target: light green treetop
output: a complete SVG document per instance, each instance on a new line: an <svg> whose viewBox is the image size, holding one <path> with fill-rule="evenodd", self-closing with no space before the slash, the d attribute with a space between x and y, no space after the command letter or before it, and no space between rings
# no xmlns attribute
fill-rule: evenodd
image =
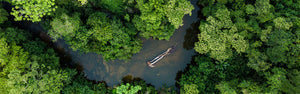
<svg viewBox="0 0 300 94"><path fill-rule="evenodd" d="M199 87L195 84L184 84L183 88L180 92L183 94L199 94L199 90L197 88Z"/></svg>
<svg viewBox="0 0 300 94"><path fill-rule="evenodd" d="M221 94L237 94L237 93L229 84L229 82L221 82L217 85L216 86L216 87L219 91L220 89Z"/></svg>
<svg viewBox="0 0 300 94"><path fill-rule="evenodd" d="M38 22L41 21L41 17L42 18L46 15L50 15L53 10L54 12L57 7L56 5L55 7L55 0L13 0L11 1L12 5L14 5L16 6L12 8L11 16L12 14L15 18L15 21L19 21L26 20L34 22Z"/></svg>
<svg viewBox="0 0 300 94"><path fill-rule="evenodd" d="M126 85L122 85L117 87L116 89L116 93L119 94L136 94L140 89L141 91L142 87L137 85L138 86L133 86L128 83Z"/></svg>
<svg viewBox="0 0 300 94"><path fill-rule="evenodd" d="M83 5L84 5L88 3L88 0L77 0Z"/></svg>
<svg viewBox="0 0 300 94"><path fill-rule="evenodd" d="M64 84L66 81L70 80L69 76L70 77L68 72L60 70L51 69L50 65L46 67L46 66L42 64L40 65L36 62L27 62L25 66L26 70L25 72L19 70L15 70L11 71L9 75L8 74L7 87L11 89L10 90L9 92L12 94L30 93L37 94L42 93L47 94L60 93ZM47 69L47 71L43 71L46 69Z"/></svg>
<svg viewBox="0 0 300 94"><path fill-rule="evenodd" d="M191 11L195 8L190 4L190 2L186 0L169 0L165 6L164 5L165 10L166 8L165 13L169 21L176 29L183 25L183 21L182 19L184 15L189 14L191 17L192 13Z"/></svg>
<svg viewBox="0 0 300 94"><path fill-rule="evenodd" d="M198 36L199 42L195 42L195 47L194 49L198 52L203 54L205 53L209 53L210 57L214 58L218 60L223 60L227 59L232 56L232 48L234 48L238 53L245 52L248 47L248 44L246 40L244 40L244 36L240 35L237 29L237 28L232 22L229 16L230 12L226 9L220 9L215 13L215 17L209 16L207 19L208 23L200 25L199 30L200 28L201 33Z"/></svg>
<svg viewBox="0 0 300 94"><path fill-rule="evenodd" d="M0 52L1 50L0 57L0 77L4 77L8 75L11 72L9 71L15 70L17 69L22 70L24 69L24 65L27 61L28 57L28 53L23 51L20 46L16 46L16 44L11 44L10 47L6 41L6 39L2 37L0 40Z"/></svg>
<svg viewBox="0 0 300 94"><path fill-rule="evenodd" d="M50 23L51 27L52 25L52 31L51 29L49 33L51 37L55 40L59 38L65 37L65 38L69 38L74 36L76 31L79 29L80 23L80 19L78 14L74 14L73 17L69 17L67 14L63 13L62 15L61 13L61 16L54 18ZM66 37L67 35L69 37Z"/></svg>
<svg viewBox="0 0 300 94"><path fill-rule="evenodd" d="M273 6L270 4L270 0L256 0L255 4L254 4L256 12L258 16L256 18L262 23L266 22L271 20L275 17L273 13L272 14L273 10L272 11Z"/></svg>
<svg viewBox="0 0 300 94"><path fill-rule="evenodd" d="M173 34L174 30L178 28L184 24L182 24L183 20L182 19L185 14L190 14L191 16L191 12L194 8L190 3L189 1L185 0L136 0L137 4L136 7L140 10L141 14L142 15L135 15L133 22L138 30L141 31L141 36L146 37L144 38L154 37L152 38L161 40L164 39L168 40Z"/></svg>
<svg viewBox="0 0 300 94"><path fill-rule="evenodd" d="M292 22L288 22L285 18L281 17L278 17L273 20L273 21L275 25L276 28L283 30L289 30L290 28L291 26L292 28L293 24Z"/></svg>

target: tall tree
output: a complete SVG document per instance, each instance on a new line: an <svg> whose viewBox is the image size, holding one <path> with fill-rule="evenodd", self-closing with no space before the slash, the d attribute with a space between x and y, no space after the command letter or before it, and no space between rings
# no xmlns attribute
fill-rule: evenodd
<svg viewBox="0 0 300 94"><path fill-rule="evenodd" d="M95 52L102 55L103 56L105 60L120 59L126 60L130 59L132 55L140 51L141 47L141 41L134 36L138 33L137 32L133 30L135 29L128 28L123 25L119 20L112 20L108 18L106 14L100 12L96 12L96 13L90 15L87 21L87 25L92 28L87 29L86 27L82 27L75 33L74 37L70 36L66 36L67 42L68 43L70 44L72 49L76 50L80 50L84 52Z"/></svg>
<svg viewBox="0 0 300 94"><path fill-rule="evenodd" d="M138 91L142 89L141 87L137 85L138 86L133 86L128 83L126 85L122 85L117 87L116 90L116 94L134 94L138 92Z"/></svg>
<svg viewBox="0 0 300 94"><path fill-rule="evenodd" d="M159 39L160 40L164 39L169 40L175 30L176 29L183 25L182 23L182 19L185 14L190 14L191 16L191 12L194 8L190 3L189 1L183 0L166 0L168 1L160 0L136 0L137 3L136 7L140 10L141 14L142 15L135 15L133 21L133 22L138 30L142 32L141 34L142 36L147 38L152 37L155 39Z"/></svg>
<svg viewBox="0 0 300 94"><path fill-rule="evenodd" d="M199 28L201 32L198 36L199 42L195 42L195 50L200 53L209 53L210 57L215 58L218 60L224 60L229 58L232 57L233 49L239 53L244 52L246 51L248 47L248 43L247 42L242 34L239 34L239 32L237 28L230 18L230 12L226 9L220 9L215 13L214 17L210 16L207 19L207 23L200 25Z"/></svg>
<svg viewBox="0 0 300 94"><path fill-rule="evenodd" d="M79 13L75 13L72 18L65 13L64 13L59 16L60 17L55 17L50 23L50 24L52 27L52 28L49 32L50 36L56 41L59 38L70 38L75 36L75 32L79 29L80 25L80 21L81 22L79 17ZM65 40L69 40L71 39L67 39Z"/></svg>

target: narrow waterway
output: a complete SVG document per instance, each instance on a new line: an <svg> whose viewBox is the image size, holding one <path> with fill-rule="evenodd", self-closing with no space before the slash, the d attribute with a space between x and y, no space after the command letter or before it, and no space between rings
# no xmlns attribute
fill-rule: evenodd
<svg viewBox="0 0 300 94"><path fill-rule="evenodd" d="M162 40L144 39L143 42L143 47L140 52L134 55L131 60L127 61L118 60L110 61L104 61L101 55L99 55L92 53L83 54L78 52L73 51L65 44L63 40L57 40L56 45L60 48L64 48L65 52L71 56L73 62L78 64L82 66L83 71L86 75L88 79L93 80L100 81L104 81L110 86L116 85L121 82L122 78L127 75L131 75L134 77L139 77L143 79L148 83L150 83L156 87L160 87L164 84L169 85L174 85L176 81L175 82L176 73L184 69L188 63L190 63L192 57L195 53L193 49L189 49L193 41L188 38L192 38L193 34L186 34L186 30L196 30L190 28L199 28L196 26L192 27L192 24L197 22L199 19L197 16L199 9L196 4L198 0L192 0L191 2L195 8L192 12L192 16L186 15L183 19L185 24L175 31L174 34L169 41ZM177 43L176 51L169 55L164 58L157 63L153 69L147 66L146 62L152 59L163 52L168 48ZM187 32L191 33L194 31L189 31Z"/></svg>
<svg viewBox="0 0 300 94"><path fill-rule="evenodd" d="M88 53L84 54L77 51L72 51L66 43L61 39L54 43L55 47L58 51L58 52L62 52L70 57L71 60L66 60L77 64L81 67L88 79L93 80L100 81L104 81L110 86L119 84L124 76L130 75L134 77L138 77L143 79L147 82L157 87L160 87L164 84L169 85L175 85L176 81L175 79L178 71L184 70L187 64L191 62L192 57L195 53L193 49L193 44L197 38L196 38L198 31L199 22L198 13L199 9L196 4L198 0L191 0L191 2L195 8L192 12L192 16L186 15L183 19L185 24L175 31L173 36L171 37L169 41L163 40L143 39L143 47L139 53L133 55L132 59L128 61L117 60L109 61L104 61L101 55L98 55L94 53ZM167 49L177 43L176 51L169 55L164 58L157 63L156 63L154 69L147 66L146 62L152 59L163 52ZM44 31L38 24L31 24L28 28L28 30L37 32ZM49 38L45 32L41 32L38 36L40 36L42 40L51 40L42 38ZM66 59L65 57L61 59Z"/></svg>

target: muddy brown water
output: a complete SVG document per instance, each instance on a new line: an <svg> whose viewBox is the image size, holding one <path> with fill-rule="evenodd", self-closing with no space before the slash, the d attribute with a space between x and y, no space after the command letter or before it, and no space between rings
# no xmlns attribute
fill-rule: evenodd
<svg viewBox="0 0 300 94"><path fill-rule="evenodd" d="M183 71L187 65L187 64L191 62L192 56L195 55L195 51L192 49L194 45L192 44L197 40L195 40L197 36L199 23L198 13L199 9L196 4L198 0L191 0L191 2L195 8L192 12L192 16L185 15L183 19L184 20L183 25L176 30L172 36L169 41L163 40L143 39L143 44L142 48L139 53L133 55L132 59L128 61L117 60L109 61L104 61L101 55L93 53L88 53L84 54L77 51L72 51L66 43L61 39L54 43L57 49L61 50L70 56L72 60L71 61L80 65L87 78L91 80L101 81L105 81L108 86L118 85L121 81L124 76L131 75L134 77L139 77L145 80L146 82L151 84L157 87L162 87L163 83L169 86L175 85L176 81L175 79L178 71ZM157 63L156 63L154 69L147 66L146 62L152 59L163 52L167 49L177 43L176 51L169 55L165 57ZM40 31L43 29L38 28L34 25L30 25L33 26L28 28L34 31ZM37 28L39 30L33 30Z"/></svg>

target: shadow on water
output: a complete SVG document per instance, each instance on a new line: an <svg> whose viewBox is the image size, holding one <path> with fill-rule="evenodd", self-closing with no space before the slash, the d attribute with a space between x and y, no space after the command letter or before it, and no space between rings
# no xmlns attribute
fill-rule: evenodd
<svg viewBox="0 0 300 94"><path fill-rule="evenodd" d="M126 75L128 76L124 76L122 79L122 82L125 83L132 83L134 82L145 81L139 77L134 77L131 75Z"/></svg>
<svg viewBox="0 0 300 94"><path fill-rule="evenodd" d="M185 73L191 68L189 66L192 66L190 65L195 66L197 62L196 63L195 58L196 58L201 55L197 54L195 55L193 55L191 60L189 61L192 63L188 64L187 63L187 67L183 70L177 72L175 80L177 81L175 82L180 82L180 79L184 73ZM180 87L179 83L175 83L175 86L179 88Z"/></svg>
<svg viewBox="0 0 300 94"><path fill-rule="evenodd" d="M104 61L101 55L93 53L81 53L77 51L73 51L67 44L65 44L64 40L60 39L56 42L53 43L50 38L40 25L35 24L31 24L27 26L21 26L28 29L35 35L45 42L48 43L49 47L55 48L55 51L59 54L61 65L64 67L69 67L78 68L76 69L85 73L87 79L92 80L96 83L98 81L105 81L108 86L116 85L123 81L124 82L129 82L144 79L146 83L150 83L156 87L162 87L163 84L170 86L171 85L175 85L176 80L176 76L178 71L183 71L190 62L195 54L194 50L192 48L197 38L197 34L198 30L199 22L198 14L199 8L196 4L197 4L198 0L191 0L191 2L195 8L192 12L192 16L185 15L183 19L184 20L183 25L176 30L172 36L169 41L148 39L143 41L143 47L139 53L133 55L132 59L129 61L116 60L110 61ZM168 48L176 44L177 44L176 51L169 55L164 58L156 64L154 68L151 68L146 65L146 62L165 51ZM140 77L138 78L132 78L134 77Z"/></svg>
<svg viewBox="0 0 300 94"><path fill-rule="evenodd" d="M183 19L184 21L183 26L182 26L174 32L173 36L171 37L169 41L148 39L143 41L143 46L140 52L133 55L131 60L127 61L118 60L108 61L104 61L101 55L93 53L85 53L83 54L77 51L72 51L69 46L65 44L63 40L59 40L54 44L61 46L65 51L67 53L71 56L73 62L82 65L83 71L88 79L92 80L101 81L105 81L108 86L116 85L123 81L124 82L128 82L133 81L134 77L141 77L138 79L145 79L146 83L150 83L156 87L162 87L163 84L169 85L175 85L176 79L175 81L177 71L184 70L187 64L191 62L192 56L196 54L192 48L195 39L190 39L187 37L195 37L196 32L198 32L196 28L198 24L199 19L197 13L198 15L199 8L196 6L197 0L192 0L191 2L195 8L192 12L192 16L185 15ZM152 59L163 52L168 48L176 44L177 44L175 52L167 56L154 65L157 67L151 68L147 66L146 62ZM190 49L184 49L188 46Z"/></svg>
<svg viewBox="0 0 300 94"><path fill-rule="evenodd" d="M200 24L200 20L199 20L196 22L191 24L191 27L186 30L186 33L184 37L184 41L183 45L184 43L183 47L188 50L193 49L194 47L194 43L198 41L198 35L200 32L200 30L198 28Z"/></svg>
<svg viewBox="0 0 300 94"><path fill-rule="evenodd" d="M202 15L201 10L199 10L198 13L197 17L202 20L197 20L196 22L192 23L190 27L186 30L186 35L184 37L185 40L183 44L184 44L184 48L188 50L193 49L195 44L195 42L199 41L198 39L198 35L201 31L199 29L200 23L201 23L206 20L206 17ZM175 80L176 80L175 86L178 88L180 87L179 83L176 82L180 82L180 79L184 73L186 73L189 69L190 71L190 66L195 66L197 65L197 61L196 63L195 58L200 57L208 57L208 56L201 54L196 54L192 56L192 59L190 59L190 63L186 65L185 69L183 70L181 70L177 72ZM201 9L203 8L203 6L199 5L196 6Z"/></svg>

